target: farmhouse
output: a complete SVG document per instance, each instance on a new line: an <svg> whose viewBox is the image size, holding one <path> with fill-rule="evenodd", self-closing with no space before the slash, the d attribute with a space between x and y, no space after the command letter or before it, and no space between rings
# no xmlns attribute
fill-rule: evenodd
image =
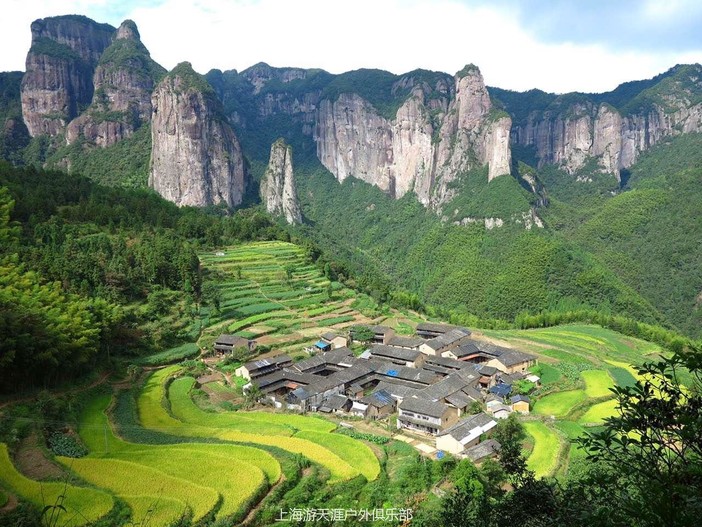
<svg viewBox="0 0 702 527"><path fill-rule="evenodd" d="M250 381L253 379L263 376L292 365L292 359L287 355L281 354L276 356L268 358L264 358L248 362L235 370L235 374L244 378Z"/></svg>
<svg viewBox="0 0 702 527"><path fill-rule="evenodd" d="M431 339L442 335L450 331L458 328L458 326L436 323L424 322L418 324L416 328L416 332L418 336L424 339Z"/></svg>
<svg viewBox="0 0 702 527"><path fill-rule="evenodd" d="M516 395L512 397L511 396L512 410L524 414L530 414L530 399L528 396L520 395Z"/></svg>
<svg viewBox="0 0 702 527"><path fill-rule="evenodd" d="M449 428L438 434L436 442L437 449L443 450L456 455L463 453L465 449L478 444L481 440L481 438L489 436L497 423L493 418L486 414L481 412L461 420L457 423Z"/></svg>
<svg viewBox="0 0 702 527"><path fill-rule="evenodd" d="M399 348L414 350L419 350L419 346L426 341L423 338L399 336L395 335L389 340L388 345Z"/></svg>
<svg viewBox="0 0 702 527"><path fill-rule="evenodd" d="M256 341L247 339L236 335L222 334L214 341L213 348L215 352L222 354L232 353L235 348L246 348L248 352L253 352L256 347Z"/></svg>
<svg viewBox="0 0 702 527"><path fill-rule="evenodd" d="M322 405L319 409L320 412L327 413L343 413L347 412L351 409L352 403L351 399L343 395L335 394L325 400Z"/></svg>
<svg viewBox="0 0 702 527"><path fill-rule="evenodd" d="M458 419L459 415L457 410L446 405L440 402L429 401L416 396L405 398L398 407L397 425L398 429L404 429L436 435L441 431L448 427L452 426Z"/></svg>
<svg viewBox="0 0 702 527"><path fill-rule="evenodd" d="M490 438L475 445L465 450L463 454L464 457L469 459L473 462L476 463L484 459L492 457L500 451L501 447L500 443L494 439Z"/></svg>
<svg viewBox="0 0 702 527"><path fill-rule="evenodd" d="M422 352L416 350L401 348L387 345L377 344L370 348L370 356L373 358L379 358L393 363L399 365L413 368L417 368L424 362L424 356Z"/></svg>
<svg viewBox="0 0 702 527"><path fill-rule="evenodd" d="M420 351L428 355L442 355L444 352L454 348L462 344L470 339L471 331L465 328L456 328L429 340L423 343L420 347Z"/></svg>
<svg viewBox="0 0 702 527"><path fill-rule="evenodd" d="M391 394L384 390L378 390L368 396L364 397L359 401L367 406L365 417L376 419L382 418L394 413L396 406L396 401L391 395Z"/></svg>
<svg viewBox="0 0 702 527"><path fill-rule="evenodd" d="M333 332L326 332L320 336L320 341L325 343L331 346L331 349L346 347L348 344L348 340L346 337Z"/></svg>

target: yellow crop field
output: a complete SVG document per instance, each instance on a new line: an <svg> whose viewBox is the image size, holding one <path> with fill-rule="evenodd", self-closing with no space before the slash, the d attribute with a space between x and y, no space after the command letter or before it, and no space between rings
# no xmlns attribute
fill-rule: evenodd
<svg viewBox="0 0 702 527"><path fill-rule="evenodd" d="M187 504L193 515L193 521L197 522L216 506L220 498L219 493L211 488L195 484L182 478L176 478L156 469L135 463L113 459L81 458L77 459L58 457L60 462L87 481L99 487L108 489L129 503L126 497L131 496L148 497L154 499L164 496ZM176 502L164 502L163 508L171 506ZM179 510L172 513L180 515L183 511Z"/></svg>
<svg viewBox="0 0 702 527"><path fill-rule="evenodd" d="M10 459L7 447L4 443L0 443L0 482L13 492L41 508L48 505L54 505L59 503L67 510L63 511L56 510L56 524L71 527L77 527L89 524L106 515L114 507L114 501L108 493L96 489L65 485L60 482L38 482L25 477L16 470ZM65 493L65 498L59 502L59 497Z"/></svg>

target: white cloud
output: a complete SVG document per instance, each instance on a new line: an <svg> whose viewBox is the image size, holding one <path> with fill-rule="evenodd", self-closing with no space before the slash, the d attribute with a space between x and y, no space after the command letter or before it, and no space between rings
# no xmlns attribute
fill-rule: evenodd
<svg viewBox="0 0 702 527"><path fill-rule="evenodd" d="M471 62L480 67L488 84L518 90L536 87L550 91L600 91L612 89L621 82L654 76L679 62L700 60L701 52L681 55L640 52L622 52L592 45L542 43L520 26L515 13L492 7L477 7L454 0L414 1L390 0L357 0L350 2L327 0L261 0L257 1L199 0L165 0L157 5L136 7L125 14L136 21L144 42L158 62L170 69L183 59L192 62L195 69L203 73L212 68L241 70L261 61L277 66L320 67L334 73L365 67L385 69L397 73L423 68L453 73ZM111 16L108 1L69 0L15 1L18 13L8 12L14 21L0 24L13 26L13 36L7 37L1 32L3 54L0 69L21 69L29 42L29 22L38 17L70 12L81 12L98 20L117 24L121 21L102 18Z"/></svg>

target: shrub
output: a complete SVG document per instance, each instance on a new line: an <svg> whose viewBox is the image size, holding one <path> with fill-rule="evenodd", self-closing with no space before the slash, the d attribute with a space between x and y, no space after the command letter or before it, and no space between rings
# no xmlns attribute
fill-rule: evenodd
<svg viewBox="0 0 702 527"><path fill-rule="evenodd" d="M74 436L58 432L53 432L48 439L48 446L55 455L73 458L79 458L88 454L87 448L78 441Z"/></svg>

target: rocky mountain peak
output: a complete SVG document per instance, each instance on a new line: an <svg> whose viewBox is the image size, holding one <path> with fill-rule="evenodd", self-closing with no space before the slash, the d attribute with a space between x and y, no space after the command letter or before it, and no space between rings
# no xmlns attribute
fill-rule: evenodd
<svg viewBox="0 0 702 527"><path fill-rule="evenodd" d="M189 63L185 62L178 65L156 86L151 101L153 109L151 132L152 138L152 149L149 185L165 198L181 206L203 206L223 203L231 208L242 203L245 184L244 161L238 139L222 113L221 104L214 94L214 90L205 79L194 71Z"/></svg>
<svg viewBox="0 0 702 527"><path fill-rule="evenodd" d="M272 144L271 148L269 164L261 182L261 196L268 212L274 215L284 216L287 224L298 224L303 222L295 186L292 156L292 148L281 138Z"/></svg>
<svg viewBox="0 0 702 527"><path fill-rule="evenodd" d="M68 122L79 114L82 107L86 107L92 100L94 88L93 81L94 70L104 50L111 44L115 28L107 24L100 24L82 16L71 15L37 20L31 24L32 44L26 59L26 72L22 80L21 97L23 118L32 137L43 134L56 135L62 132Z"/></svg>
<svg viewBox="0 0 702 527"><path fill-rule="evenodd" d="M140 35L136 23L128 19L123 21L115 34L114 38L115 40L122 39L135 40L140 41Z"/></svg>
<svg viewBox="0 0 702 527"><path fill-rule="evenodd" d="M94 95L90 105L84 113L69 123L66 132L66 138L69 144L82 137L90 144L103 147L109 146L131 135L140 127L151 120L151 94L157 82L167 71L151 59L149 52L139 39L139 34L136 24L130 20L125 20L114 35L114 40L101 56L93 77Z"/></svg>

